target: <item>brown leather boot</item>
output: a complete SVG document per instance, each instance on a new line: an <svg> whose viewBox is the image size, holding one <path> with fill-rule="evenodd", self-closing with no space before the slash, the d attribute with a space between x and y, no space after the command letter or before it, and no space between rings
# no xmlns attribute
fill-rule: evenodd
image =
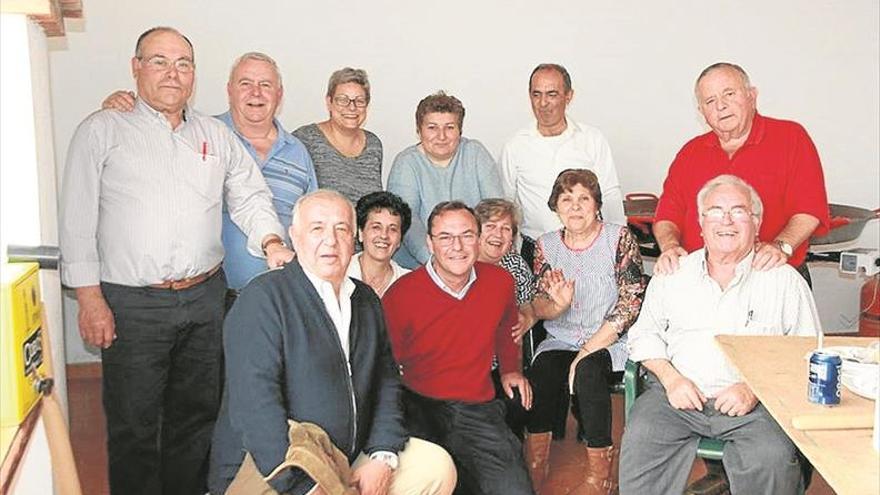
<svg viewBox="0 0 880 495"><path fill-rule="evenodd" d="M612 472L612 468L614 464L614 459L617 455L617 449L613 446L598 448L586 447L587 457L587 469L585 473L584 481L570 492L570 495L609 495L615 492L617 488L616 483L616 477Z"/></svg>
<svg viewBox="0 0 880 495"><path fill-rule="evenodd" d="M552 432L538 433L530 433L526 432L524 442L524 456L534 491L538 494L540 494L542 486L549 472L549 460L550 448L552 440Z"/></svg>

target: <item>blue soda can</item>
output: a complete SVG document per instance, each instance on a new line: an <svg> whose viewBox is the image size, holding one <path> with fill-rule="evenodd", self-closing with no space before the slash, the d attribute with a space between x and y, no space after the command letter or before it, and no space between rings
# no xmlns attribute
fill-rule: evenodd
<svg viewBox="0 0 880 495"><path fill-rule="evenodd" d="M836 405L840 403L841 394L840 391L840 377L842 361L839 355L820 351L815 351L810 355L809 366L808 393L808 400L813 403L825 405Z"/></svg>

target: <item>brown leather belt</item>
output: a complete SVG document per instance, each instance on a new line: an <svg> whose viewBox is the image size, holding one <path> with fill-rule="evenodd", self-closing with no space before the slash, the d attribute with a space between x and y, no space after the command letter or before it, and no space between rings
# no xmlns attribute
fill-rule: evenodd
<svg viewBox="0 0 880 495"><path fill-rule="evenodd" d="M171 280L158 284L152 284L148 287L159 289L168 289L178 291L188 289L204 282L213 275L218 272L222 264L218 264L218 265L204 273L188 278L177 280Z"/></svg>

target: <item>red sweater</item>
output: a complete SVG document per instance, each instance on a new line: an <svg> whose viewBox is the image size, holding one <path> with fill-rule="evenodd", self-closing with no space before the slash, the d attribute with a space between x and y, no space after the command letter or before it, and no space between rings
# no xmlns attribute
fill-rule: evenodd
<svg viewBox="0 0 880 495"><path fill-rule="evenodd" d="M493 355L498 354L501 373L521 371L521 351L511 338L511 328L517 321L517 310L514 299L513 280L509 273L498 266L477 262L475 266L477 278L462 300L457 300L437 286L423 267L411 272L395 282L382 299L392 350L397 363L402 367L403 383L413 391L430 398L471 402L486 402L494 398L495 394L490 372Z"/></svg>

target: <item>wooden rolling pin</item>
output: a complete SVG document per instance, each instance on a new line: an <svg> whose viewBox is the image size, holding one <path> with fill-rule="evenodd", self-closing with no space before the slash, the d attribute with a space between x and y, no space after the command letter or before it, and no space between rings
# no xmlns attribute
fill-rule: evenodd
<svg viewBox="0 0 880 495"><path fill-rule="evenodd" d="M852 429L869 429L873 428L873 414L809 414L792 416L792 426L799 430L829 430Z"/></svg>

